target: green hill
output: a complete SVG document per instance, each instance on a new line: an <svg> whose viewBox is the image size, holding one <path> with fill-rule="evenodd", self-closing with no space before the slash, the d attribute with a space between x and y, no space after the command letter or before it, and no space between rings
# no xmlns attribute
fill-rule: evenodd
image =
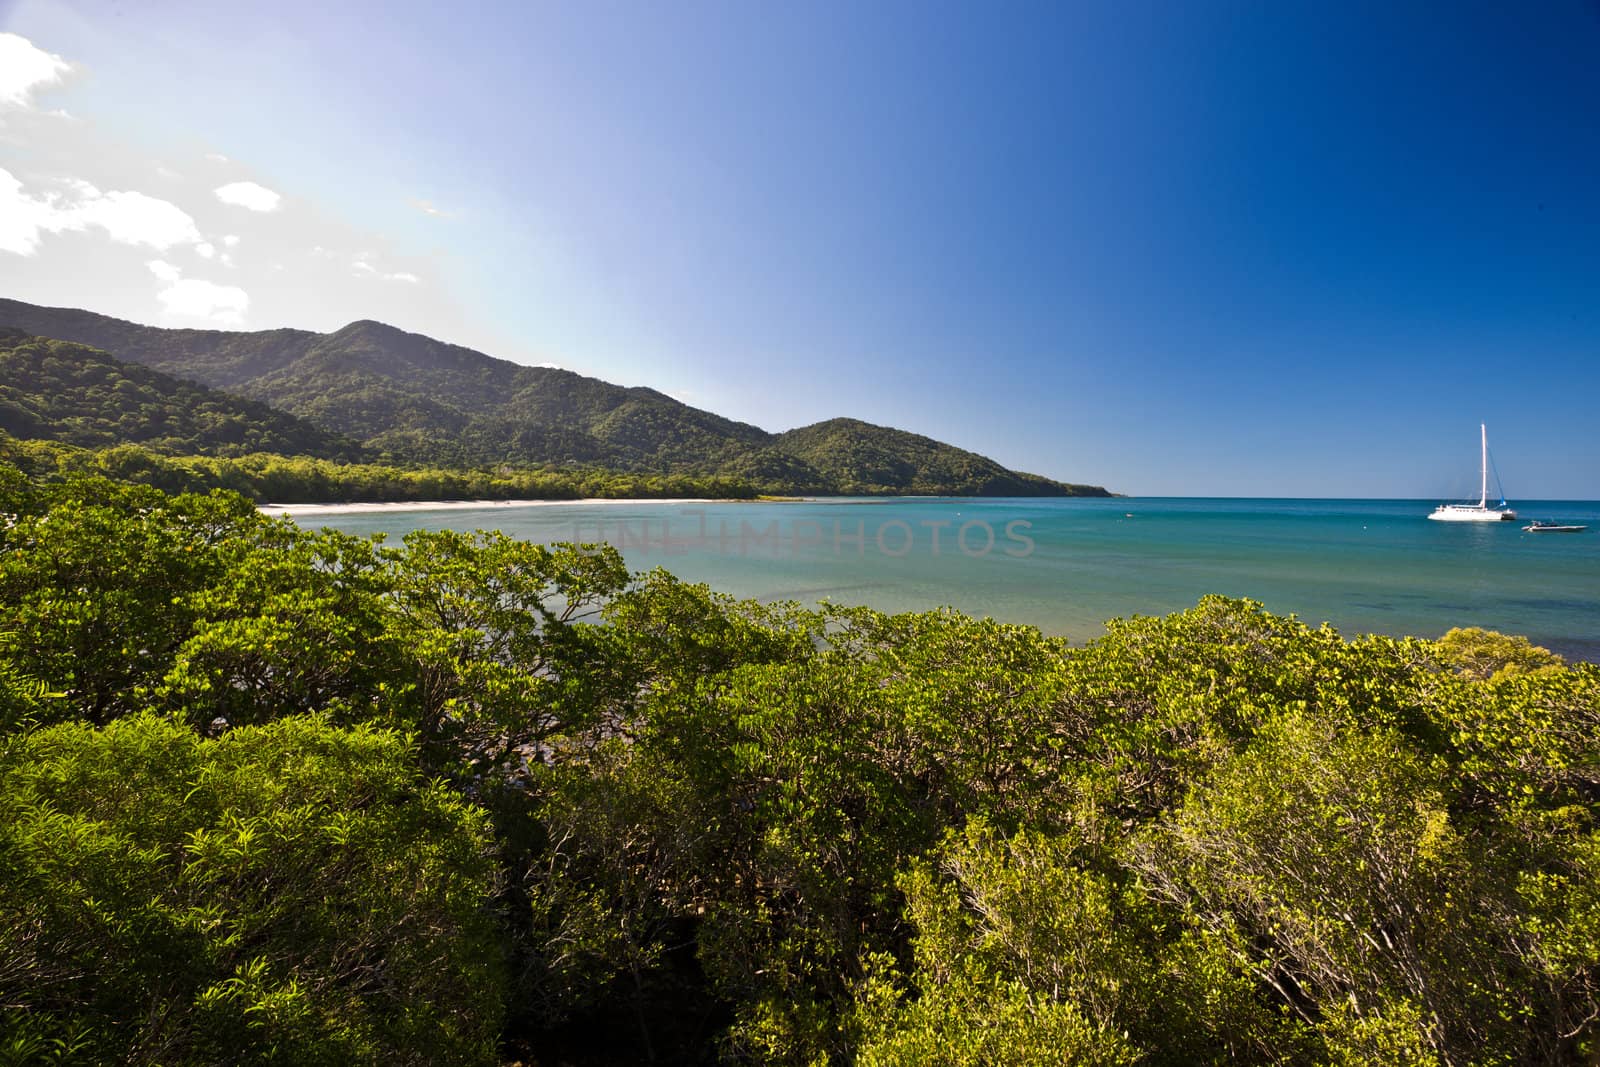
<svg viewBox="0 0 1600 1067"><path fill-rule="evenodd" d="M1061 495L1061 484L1039 476L1008 470L989 458L920 435L846 418L836 418L777 435L776 448L813 466L845 494L877 494L895 492L984 496L1022 496ZM1098 487L1068 486L1077 495L1094 495Z"/></svg>
<svg viewBox="0 0 1600 1067"><path fill-rule="evenodd" d="M17 330L0 329L0 429L20 439L48 440L88 448L135 442L165 452L225 456L264 452L355 461L363 450L353 441L261 403L245 400L135 364L125 363L86 345L26 335Z"/></svg>
<svg viewBox="0 0 1600 1067"><path fill-rule="evenodd" d="M558 465L596 467L625 471L735 478L776 491L807 493L906 493L1008 495L1106 495L1099 487L1070 485L1008 470L986 458L921 436L852 420L836 420L778 435L695 408L649 388L627 388L560 369L520 365L373 321L358 321L328 335L296 330L245 332L154 328L86 312L0 300L0 325L102 348L118 358L257 400L359 442L389 461L459 467Z"/></svg>

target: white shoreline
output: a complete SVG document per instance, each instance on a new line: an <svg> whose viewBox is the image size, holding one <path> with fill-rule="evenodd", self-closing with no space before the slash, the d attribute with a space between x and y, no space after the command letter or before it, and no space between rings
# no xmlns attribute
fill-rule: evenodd
<svg viewBox="0 0 1600 1067"><path fill-rule="evenodd" d="M470 510L496 510L534 507L661 504L731 504L750 503L755 501L739 499L688 498L580 498L548 500L482 500L321 503L258 504L258 511L269 517L312 517L321 515L370 514Z"/></svg>

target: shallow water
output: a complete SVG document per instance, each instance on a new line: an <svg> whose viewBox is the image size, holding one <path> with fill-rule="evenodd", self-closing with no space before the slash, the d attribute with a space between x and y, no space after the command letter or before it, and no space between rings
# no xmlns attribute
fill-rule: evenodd
<svg viewBox="0 0 1600 1067"><path fill-rule="evenodd" d="M1131 498L1127 499L915 499L722 504L624 503L330 516L299 520L353 532L398 535L412 529L499 527L510 535L535 541L602 540L618 545L634 569L663 566L682 577L743 597L863 603L894 612L950 605L967 613L1026 623L1081 641L1099 634L1106 618L1182 610L1210 592L1261 600L1273 612L1295 614L1310 623L1330 622L1342 631L1436 636L1452 626L1476 625L1524 635L1567 655L1600 662L1600 502L1513 502L1522 519L1494 524L1448 524L1425 519L1435 502L1272 499ZM1520 529L1533 517L1589 524L1582 534L1529 534Z"/></svg>

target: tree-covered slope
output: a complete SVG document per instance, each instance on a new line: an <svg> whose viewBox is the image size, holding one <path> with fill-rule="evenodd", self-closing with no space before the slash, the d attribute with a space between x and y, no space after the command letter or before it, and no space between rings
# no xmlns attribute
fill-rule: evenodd
<svg viewBox="0 0 1600 1067"><path fill-rule="evenodd" d="M524 366L373 321L358 321L328 335L287 329L250 333L149 327L73 309L55 309L0 299L0 325L100 347L121 358L265 402L406 460L457 463L586 463L638 469L713 471L725 454L768 439L765 431L689 407L649 388L627 388L556 368Z"/></svg>
<svg viewBox="0 0 1600 1067"><path fill-rule="evenodd" d="M358 459L362 450L355 442L262 403L242 399L135 364L123 362L85 345L27 335L0 327L0 429L18 438L48 440L90 448L135 442L165 452L228 456L261 452L343 459Z"/></svg>
<svg viewBox="0 0 1600 1067"><path fill-rule="evenodd" d="M951 494L983 496L1060 496L1064 487L1073 495L1104 495L1105 490L1091 486L1067 486L1036 475L1012 471L986 457L912 433L847 418L837 418L779 434L775 447L813 466L845 493L909 492L915 494Z"/></svg>
<svg viewBox="0 0 1600 1067"><path fill-rule="evenodd" d="M626 471L730 477L784 491L1012 495L1100 495L1104 489L1063 484L1007 470L990 460L920 436L851 420L836 420L779 436L687 405L652 389L624 387L556 368L524 366L373 321L358 321L328 335L285 329L253 333L152 328L86 312L0 300L0 325L102 348L116 357L258 400L361 442L394 461L462 466L557 464L599 466Z"/></svg>
<svg viewBox="0 0 1600 1067"><path fill-rule="evenodd" d="M78 309L46 307L0 298L0 326L20 329L25 333L81 343L105 350L118 358L246 396L243 385L298 358L320 335L310 331L287 329L248 332L151 327Z"/></svg>

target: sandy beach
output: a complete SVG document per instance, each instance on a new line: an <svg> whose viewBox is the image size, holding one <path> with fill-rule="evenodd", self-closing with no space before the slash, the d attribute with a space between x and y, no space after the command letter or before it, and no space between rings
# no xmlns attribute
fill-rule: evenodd
<svg viewBox="0 0 1600 1067"><path fill-rule="evenodd" d="M580 498L553 500L506 500L428 501L268 504L258 505L259 512L271 517L312 517L324 515L397 513L466 510L499 510L537 507L672 504L745 503L749 501L705 498Z"/></svg>

